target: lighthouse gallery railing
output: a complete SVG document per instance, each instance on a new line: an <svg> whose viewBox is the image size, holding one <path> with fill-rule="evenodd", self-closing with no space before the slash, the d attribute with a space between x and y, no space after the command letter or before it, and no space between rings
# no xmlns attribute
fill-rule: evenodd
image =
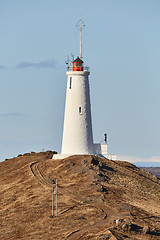
<svg viewBox="0 0 160 240"><path fill-rule="evenodd" d="M90 71L90 68L88 67L83 67L83 71ZM73 71L74 67L67 67L67 71Z"/></svg>

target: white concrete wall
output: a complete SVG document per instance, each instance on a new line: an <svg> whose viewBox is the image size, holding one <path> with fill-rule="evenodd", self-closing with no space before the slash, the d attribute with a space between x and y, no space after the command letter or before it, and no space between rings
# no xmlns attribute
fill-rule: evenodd
<svg viewBox="0 0 160 240"><path fill-rule="evenodd" d="M89 82L88 77L90 73L87 71L68 71L67 74L68 75L67 84L66 97L65 110L64 123L63 132L62 149L61 154L93 154L94 150L93 149L93 142L92 125L91 114L90 95ZM70 86L70 77L72 78L71 83L71 89ZM81 106L81 113L79 113L79 109Z"/></svg>
<svg viewBox="0 0 160 240"><path fill-rule="evenodd" d="M94 144L94 152L95 154L99 154L104 155L105 154L106 156L107 152L107 146L109 145L105 144Z"/></svg>
<svg viewBox="0 0 160 240"><path fill-rule="evenodd" d="M94 148L94 154L102 156L111 160L117 160L117 155L115 154L108 154L108 145L106 144L93 144Z"/></svg>
<svg viewBox="0 0 160 240"><path fill-rule="evenodd" d="M101 144L101 149L102 155L105 154L107 154L107 149L108 145L106 144Z"/></svg>

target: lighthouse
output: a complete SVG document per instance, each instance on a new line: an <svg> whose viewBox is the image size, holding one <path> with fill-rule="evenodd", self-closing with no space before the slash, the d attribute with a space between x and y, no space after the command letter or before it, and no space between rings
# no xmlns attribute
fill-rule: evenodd
<svg viewBox="0 0 160 240"><path fill-rule="evenodd" d="M61 154L94 154L93 145L93 136L92 129L91 110L90 98L89 79L89 68L84 67L82 59L78 56L73 62L71 67L68 68L67 75L67 79L66 102L65 106L64 125L63 129L62 150Z"/></svg>
<svg viewBox="0 0 160 240"><path fill-rule="evenodd" d="M103 144L98 143L96 144L93 143L92 120L91 115L91 106L90 95L89 78L90 72L89 67L84 66L84 63L82 59L82 45L81 32L84 26L84 25L81 19L76 26L77 26L80 31L80 55L72 61L71 66L67 66L67 73L66 71L67 79L66 97L65 106L64 121L63 130L62 145L61 154L56 154L52 157L55 159L61 159L73 155L95 154L103 156L108 158L112 158L107 153L107 143Z"/></svg>

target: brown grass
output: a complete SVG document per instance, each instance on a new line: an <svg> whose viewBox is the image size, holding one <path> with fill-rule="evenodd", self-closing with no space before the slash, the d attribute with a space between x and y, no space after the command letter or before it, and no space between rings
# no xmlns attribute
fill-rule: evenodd
<svg viewBox="0 0 160 240"><path fill-rule="evenodd" d="M80 156L74 156L60 160L51 160L53 152L49 152L34 153L21 156L0 163L1 200L0 205L1 227L0 238L5 240L30 239L61 239L98 239L101 234L108 234L111 239L125 239L124 236L128 236L131 239L160 239L160 182L158 178L147 172L127 162L113 161L88 155ZM144 235L141 231L137 232L133 231L123 233L120 227L115 225L114 219L123 219L123 222L131 222L141 227L148 225L152 230L155 226L157 230L149 234ZM51 195L52 191L51 187L44 182L50 178L58 179L58 217L50 218L52 201Z"/></svg>

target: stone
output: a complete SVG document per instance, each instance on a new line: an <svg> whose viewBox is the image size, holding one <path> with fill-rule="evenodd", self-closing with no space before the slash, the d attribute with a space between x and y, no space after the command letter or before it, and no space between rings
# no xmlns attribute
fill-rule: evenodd
<svg viewBox="0 0 160 240"><path fill-rule="evenodd" d="M122 230L124 231L128 231L129 227L129 225L125 223L122 225Z"/></svg>
<svg viewBox="0 0 160 240"><path fill-rule="evenodd" d="M156 233L156 228L154 226L151 231L151 232Z"/></svg>
<svg viewBox="0 0 160 240"><path fill-rule="evenodd" d="M114 222L117 226L121 224L123 221L123 219L117 219L115 220L114 221Z"/></svg>
<svg viewBox="0 0 160 240"><path fill-rule="evenodd" d="M150 232L150 230L149 225L148 227L147 225L143 227L143 233L147 233L146 234Z"/></svg>
<svg viewBox="0 0 160 240"><path fill-rule="evenodd" d="M78 220L86 220L86 218L81 216L81 217L78 218Z"/></svg>
<svg viewBox="0 0 160 240"><path fill-rule="evenodd" d="M97 240L107 240L111 238L111 236L107 234L102 234L98 236Z"/></svg>
<svg viewBox="0 0 160 240"><path fill-rule="evenodd" d="M128 231L132 231L133 227L134 226L130 223L128 226Z"/></svg>

